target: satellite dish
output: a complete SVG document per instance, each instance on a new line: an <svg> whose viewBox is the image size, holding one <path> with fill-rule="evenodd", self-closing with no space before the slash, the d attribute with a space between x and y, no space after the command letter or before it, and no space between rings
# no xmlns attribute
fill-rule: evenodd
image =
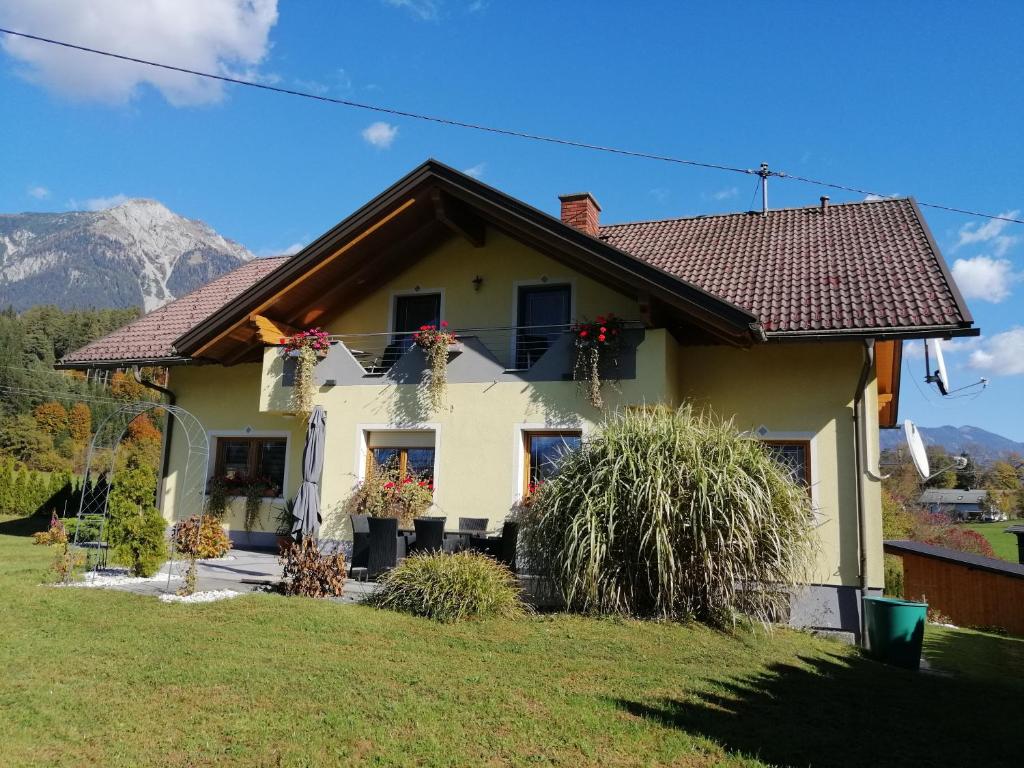
<svg viewBox="0 0 1024 768"><path fill-rule="evenodd" d="M909 418L904 424L905 437L913 464L921 477L926 480L930 478L930 467L923 440L916 426Z"/></svg>
<svg viewBox="0 0 1024 768"><path fill-rule="evenodd" d="M950 391L948 375L941 347L941 343L939 339L928 339L926 342L926 362L930 357L934 357L934 371L929 363L928 367L926 381L930 383L935 383L943 396L948 395Z"/></svg>

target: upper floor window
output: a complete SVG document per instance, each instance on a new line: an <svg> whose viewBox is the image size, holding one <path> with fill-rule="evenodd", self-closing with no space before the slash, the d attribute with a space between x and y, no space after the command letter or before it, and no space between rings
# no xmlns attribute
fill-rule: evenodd
<svg viewBox="0 0 1024 768"><path fill-rule="evenodd" d="M810 440L764 440L765 443L778 462L788 469L795 483L809 487L811 483Z"/></svg>
<svg viewBox="0 0 1024 768"><path fill-rule="evenodd" d="M441 313L441 295L437 293L417 293L394 296L394 314L392 320L391 338L385 351L383 362L385 368L390 368L404 352L408 351L413 345L413 334L425 325L439 325Z"/></svg>
<svg viewBox="0 0 1024 768"><path fill-rule="evenodd" d="M287 440L283 437L216 437L215 474L232 484L241 483L254 479L266 480L269 487L268 493L274 496L282 496L284 487Z"/></svg>
<svg viewBox="0 0 1024 768"><path fill-rule="evenodd" d="M517 302L517 325L515 368L526 369L532 366L552 345L559 336L565 332L571 320L571 286L566 284L550 285L523 286L519 288Z"/></svg>

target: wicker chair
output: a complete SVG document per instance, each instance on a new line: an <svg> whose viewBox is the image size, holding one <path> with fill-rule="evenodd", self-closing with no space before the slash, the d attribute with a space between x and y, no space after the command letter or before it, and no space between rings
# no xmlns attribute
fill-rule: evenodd
<svg viewBox="0 0 1024 768"><path fill-rule="evenodd" d="M349 573L351 578L352 568L368 568L369 540L369 527L367 515L350 515L353 538Z"/></svg>
<svg viewBox="0 0 1024 768"><path fill-rule="evenodd" d="M398 520L393 518L383 518L369 517L367 522L369 526L368 567L369 578L374 579L383 572L392 569L397 565L398 553Z"/></svg>
<svg viewBox="0 0 1024 768"><path fill-rule="evenodd" d="M504 564L515 574L517 567L516 556L517 554L519 523L514 521L506 521L503 526L502 534L495 547L494 555L498 561Z"/></svg>
<svg viewBox="0 0 1024 768"><path fill-rule="evenodd" d="M410 547L410 552L421 552L442 551L444 544L444 532L445 518L416 518L413 522L415 530L415 541Z"/></svg>

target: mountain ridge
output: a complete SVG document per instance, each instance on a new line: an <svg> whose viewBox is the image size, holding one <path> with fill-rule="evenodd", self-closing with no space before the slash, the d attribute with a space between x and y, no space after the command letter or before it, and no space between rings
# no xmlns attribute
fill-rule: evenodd
<svg viewBox="0 0 1024 768"><path fill-rule="evenodd" d="M1024 457L1024 442L1019 442L972 425L955 426L923 427L918 424L918 429L926 446L936 445L955 455L966 453L977 461L989 462L1005 458L1013 453ZM882 450L892 450L904 445L903 429L881 430L880 442Z"/></svg>
<svg viewBox="0 0 1024 768"><path fill-rule="evenodd" d="M98 211L0 214L0 307L12 306L19 311L38 304L53 304L63 308L117 308L137 306L148 312L255 258L243 245L224 237L202 221L180 216L155 199L133 198L113 207Z"/></svg>

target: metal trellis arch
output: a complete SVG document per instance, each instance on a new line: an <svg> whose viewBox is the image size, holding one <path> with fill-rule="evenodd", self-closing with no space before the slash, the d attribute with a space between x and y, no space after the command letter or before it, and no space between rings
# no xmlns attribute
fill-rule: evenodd
<svg viewBox="0 0 1024 768"><path fill-rule="evenodd" d="M201 531L209 460L209 439L205 429L197 417L180 406L148 401L125 403L99 423L90 443L83 481L73 545L93 551L92 566L96 568L106 564L106 536L109 513L108 502L116 466L118 450L132 421L141 415L155 410L164 412L173 419L187 439L188 452L180 482L175 484L173 520L178 521L197 515ZM175 550L172 538L171 561L168 567L168 589L174 573ZM89 541L79 541L82 530L94 532Z"/></svg>

